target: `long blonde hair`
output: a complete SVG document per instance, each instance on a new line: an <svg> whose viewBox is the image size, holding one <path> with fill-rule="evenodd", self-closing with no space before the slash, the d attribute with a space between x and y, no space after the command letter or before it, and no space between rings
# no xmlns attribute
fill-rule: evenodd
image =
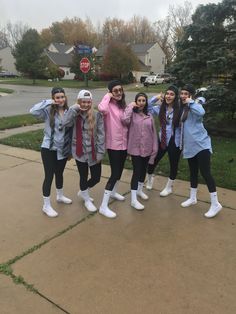
<svg viewBox="0 0 236 314"><path fill-rule="evenodd" d="M92 136L95 124L95 118L94 114L93 105L91 105L90 109L86 111L89 127L89 135ZM77 104L80 104L81 100L82 99L77 99Z"/></svg>

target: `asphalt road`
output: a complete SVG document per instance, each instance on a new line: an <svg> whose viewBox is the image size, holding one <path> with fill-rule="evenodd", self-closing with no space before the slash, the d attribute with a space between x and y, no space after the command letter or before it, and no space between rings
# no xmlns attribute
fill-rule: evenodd
<svg viewBox="0 0 236 314"><path fill-rule="evenodd" d="M11 116L21 114L29 113L30 108L36 103L37 103L44 99L50 98L51 87L28 86L18 85L9 85L5 84L0 86L3 88L13 89L15 93L0 97L0 117L7 116ZM101 100L107 90L105 89L99 89L91 90L88 88L93 94L93 102L96 106ZM75 103L79 89L67 88L66 91L69 106ZM126 98L127 103L133 101L136 94L136 92L125 92Z"/></svg>

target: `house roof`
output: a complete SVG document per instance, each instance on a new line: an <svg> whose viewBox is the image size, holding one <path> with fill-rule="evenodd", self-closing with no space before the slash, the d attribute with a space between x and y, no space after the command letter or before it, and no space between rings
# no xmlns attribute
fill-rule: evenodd
<svg viewBox="0 0 236 314"><path fill-rule="evenodd" d="M72 61L72 54L59 53L51 52L46 50L45 53L53 63L59 66L66 66L68 67Z"/></svg>
<svg viewBox="0 0 236 314"><path fill-rule="evenodd" d="M150 43L146 44L135 44L131 45L131 48L134 53L138 55L139 54L146 54L147 51L153 46L154 46L155 43Z"/></svg>
<svg viewBox="0 0 236 314"><path fill-rule="evenodd" d="M73 48L73 45L69 45L64 43L52 43L52 44L58 51L58 53L65 53L72 48Z"/></svg>
<svg viewBox="0 0 236 314"><path fill-rule="evenodd" d="M146 54L149 49L156 44L154 43L149 43L147 44L132 44L131 47L132 51L137 55L141 55ZM96 56L99 57L103 57L107 49L108 45L104 45L104 46L99 47L98 51L96 52Z"/></svg>

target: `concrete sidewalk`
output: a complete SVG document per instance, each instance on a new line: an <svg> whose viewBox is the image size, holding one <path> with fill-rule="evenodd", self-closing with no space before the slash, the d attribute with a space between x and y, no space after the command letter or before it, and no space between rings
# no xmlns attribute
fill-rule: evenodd
<svg viewBox="0 0 236 314"><path fill-rule="evenodd" d="M179 205L189 193L189 182L177 181L172 195L166 198L159 198L159 193L167 178L156 177L154 190L146 192L150 197L143 212L139 212L130 207L130 183L131 172L125 169L119 191L127 195L124 202L111 202L111 208L117 212L117 219L110 220L98 214L89 214L76 196L79 184L79 177L74 160L68 162L64 177L65 194L73 200L73 205L55 204L55 187L52 194L53 205L60 215L53 220L41 213L42 204L41 189L43 174L40 154L37 152L0 145L0 173L1 187L0 192L1 204L0 219L1 223L0 234L0 314L28 313L119 314L210 314L231 314L236 312L236 265L235 230L236 218L236 195L235 191L218 188L219 198L224 207L221 213L213 219L207 219L202 216L209 209L209 196L205 186L199 186L199 203L189 208L183 208ZM109 167L103 165L102 180L91 192L96 206L100 204L105 184L109 175ZM36 292L28 291L29 285L33 285ZM13 271L10 277L8 263ZM17 285L12 278L21 283Z"/></svg>

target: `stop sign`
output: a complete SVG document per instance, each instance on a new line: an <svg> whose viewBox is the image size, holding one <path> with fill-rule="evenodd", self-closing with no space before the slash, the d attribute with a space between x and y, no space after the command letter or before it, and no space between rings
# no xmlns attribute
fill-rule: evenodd
<svg viewBox="0 0 236 314"><path fill-rule="evenodd" d="M80 60L80 70L84 73L88 73L90 69L90 62L88 58L84 57Z"/></svg>

